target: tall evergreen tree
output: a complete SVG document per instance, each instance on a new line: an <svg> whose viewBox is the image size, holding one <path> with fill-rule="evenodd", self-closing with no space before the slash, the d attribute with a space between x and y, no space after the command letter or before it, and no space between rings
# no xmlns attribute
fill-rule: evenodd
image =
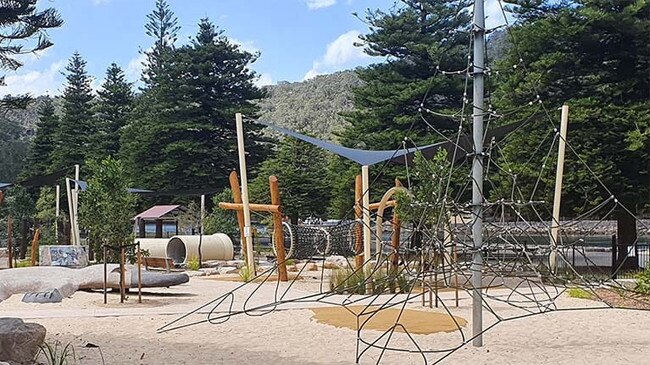
<svg viewBox="0 0 650 365"><path fill-rule="evenodd" d="M56 134L59 127L59 118L56 114L52 99L46 98L43 102L38 111L39 120L36 124L37 127L36 134L30 145L24 169L21 174L24 177L35 176L45 173L52 172L53 156L56 146L57 136Z"/></svg>
<svg viewBox="0 0 650 365"><path fill-rule="evenodd" d="M503 66L511 68L522 58L526 66L502 75L496 95L502 109L516 108L539 97L550 111L566 102L570 107L568 142L563 191L563 216L573 216L588 211L613 195L633 213L650 212L650 81L648 75L650 60L648 4L644 1L576 0L559 7L548 1L537 1L532 9L525 1L519 1L520 23L511 30L513 46L506 55ZM509 139L503 153L524 194L530 194L535 184L544 195L537 197L551 202L554 175L552 169L541 175L541 181L536 183L539 167L530 169L526 165L543 136L554 130L544 112L523 131ZM635 220L625 208L614 213L619 223L619 241L630 245L636 238ZM507 191L512 177L507 176L501 181ZM560 116L551 111L553 123Z"/></svg>
<svg viewBox="0 0 650 365"><path fill-rule="evenodd" d="M341 133L340 140L345 146L373 150L399 149L406 137L421 146L443 138L432 128L443 134L451 134L458 129L459 119L441 116L459 114L463 104L465 83L462 76L442 75L441 70L463 70L467 64L467 60L471 17L467 10L470 2L463 0L400 0L400 6L393 7L390 11L368 10L365 21L370 27L370 33L361 36L365 53L371 56L386 58L385 62L378 63L356 71L364 83L354 90L353 102L355 111L344 114L350 126ZM334 184L334 194L332 212L347 213L353 204L354 179L349 179L360 172L359 167L346 161L335 162L338 170L347 169L346 173L335 173L332 177ZM387 169L371 190L379 195L392 185L395 177L404 177L404 170L400 168ZM375 173L377 169L371 169L371 174Z"/></svg>
<svg viewBox="0 0 650 365"><path fill-rule="evenodd" d="M145 26L146 34L153 38L153 44L150 51L145 52L147 59L144 65L145 67L141 76L144 86L141 93L135 102L131 120L122 131L120 151L127 171L134 181L139 182L138 176L153 176L158 173L154 170L155 163L159 160L158 152L162 146L157 139L155 131L158 125L163 123L160 113L174 107L169 103L175 100L169 95L175 92L174 88L171 84L166 69L171 62L170 56L174 49L174 42L180 28L177 24L177 19L165 0L157 0L154 10L147 17L147 22ZM148 183L146 178L142 183ZM154 185L160 187L159 183Z"/></svg>
<svg viewBox="0 0 650 365"><path fill-rule="evenodd" d="M365 21L371 26L371 33L361 36L367 55L387 58L386 62L374 64L357 72L365 84L354 90L354 105L356 110L346 116L351 125L342 135L342 143L348 146L370 149L398 149L406 136L418 143L427 143L439 138L422 119L419 112L421 105L432 111L451 114L459 111L463 103L464 81L462 77L441 75L440 70L460 70L466 66L470 23L470 16L466 10L470 2L453 0L401 0L402 7L386 12L380 10L368 11ZM443 132L457 130L458 121L424 111L424 116L429 124Z"/></svg>
<svg viewBox="0 0 650 365"><path fill-rule="evenodd" d="M134 98L131 84L127 82L123 71L117 64L113 63L109 67L106 72L106 78L98 93L98 101L95 108L95 117L97 121L98 130L93 139L93 149L95 152L93 157L100 159L110 156L116 156L120 148L120 137L121 131L127 123L132 109Z"/></svg>
<svg viewBox="0 0 650 365"><path fill-rule="evenodd" d="M81 164L87 156L92 136L98 131L93 118L91 102L93 98L91 86L91 78L86 71L86 62L79 53L75 52L65 70L67 83L63 93L63 113L57 133L57 145L54 153L53 164L56 169L69 168L75 164Z"/></svg>
<svg viewBox="0 0 650 365"><path fill-rule="evenodd" d="M199 25L199 33L189 44L174 50L171 56L174 60L164 66L158 78L160 82L149 90L145 90L158 104L155 109L149 109L127 133L128 138L137 137L137 143L130 143L126 145L139 184L150 188L166 190L200 190L226 186L228 172L237 167L236 136L234 125L234 112L241 112L252 117L258 109L251 101L265 96L253 83L256 75L247 66L256 60L256 55L240 50L238 46L232 43L205 18ZM250 164L254 166L262 156L258 127L246 122L247 149ZM131 131L148 127L142 134L133 135Z"/></svg>
<svg viewBox="0 0 650 365"><path fill-rule="evenodd" d="M52 43L47 36L46 29L59 27L64 23L56 9L50 8L40 11L36 9L37 0L14 0L0 2L0 24L2 27L2 32L0 35L0 69L16 70L23 64L14 57L18 55L40 51L50 47ZM0 86L4 81L4 76L0 76ZM35 44L29 44L29 40L35 40Z"/></svg>
<svg viewBox="0 0 650 365"><path fill-rule="evenodd" d="M162 74L170 53L174 48L174 44L177 39L177 35L180 28L176 17L165 0L156 0L155 9L147 17L148 21L145 25L146 34L154 39L154 44L150 51L146 52L147 60L147 66L143 74L143 80L147 87L152 87L156 86L158 82L157 77Z"/></svg>

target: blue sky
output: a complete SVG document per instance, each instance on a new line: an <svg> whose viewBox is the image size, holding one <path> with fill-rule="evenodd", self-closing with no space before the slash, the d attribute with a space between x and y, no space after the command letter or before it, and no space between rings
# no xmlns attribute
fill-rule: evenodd
<svg viewBox="0 0 650 365"><path fill-rule="evenodd" d="M167 0L181 25L178 42L184 42L196 32L199 19L208 16L232 40L248 50L261 52L261 57L251 66L260 76L256 83L263 85L286 81L300 81L306 78L381 61L367 56L354 44L359 34L368 32L368 26L351 14L365 15L366 9L388 9L394 5L395 0ZM39 8L54 7L60 12L65 22L63 27L48 31L54 46L39 55L28 55L21 58L25 65L16 72L5 73L7 86L0 88L0 95L23 93L56 95L60 93L63 83L61 72L74 51L79 51L88 63L88 71L95 79L93 86L98 87L109 64L116 61L125 71L130 81L138 81L143 56L138 51L151 46L152 40L145 34L144 24L154 5L154 0L39 0ZM487 14L491 9L488 2Z"/></svg>

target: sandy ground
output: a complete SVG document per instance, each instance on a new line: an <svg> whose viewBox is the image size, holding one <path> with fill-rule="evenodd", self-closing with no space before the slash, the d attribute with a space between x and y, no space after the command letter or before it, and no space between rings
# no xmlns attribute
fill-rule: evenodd
<svg viewBox="0 0 650 365"><path fill-rule="evenodd" d="M209 310L214 309L211 318L221 324L203 323L162 333L157 330L184 314L238 287L240 283L206 278L191 278L189 284L171 288L147 290L142 304L137 304L137 296L132 293L127 303L120 304L118 294L110 294L106 306L100 293L79 292L58 304L29 304L20 302L21 294L0 303L0 316L17 317L44 325L48 330L47 341L73 342L79 364L102 364L102 356L107 364L355 364L356 331L315 322L310 308L327 305L304 301L280 305L271 313L268 304L285 293L286 283L277 288L275 284L248 284L215 308L211 306L175 324L186 324L207 319ZM445 357L442 364L648 364L650 360L650 311L594 309L574 311L561 311L500 322L484 334L484 347L477 348L467 345ZM445 354L431 353L424 358L420 354L388 351L383 354L377 349L370 349L359 359L362 364L416 364L434 363ZM504 289L489 290L495 297L487 303L503 320L527 313L503 301L507 299L521 307L528 306L525 295L509 297ZM457 347L464 341L459 332L413 335L413 339L421 349L434 351ZM461 294L460 307L453 307L453 293L441 293L451 313L468 321L464 329L465 339L469 338L472 326L471 301L466 294ZM319 284L308 279L303 282L296 282L282 298L318 297ZM555 303L562 308L600 307L598 302L570 298L563 293ZM394 332L388 346L416 350L414 342L405 334ZM383 335L383 331L363 330L360 338L371 343ZM414 298L407 305L412 309L447 313L444 308L423 308L419 305L421 298ZM364 299L360 297L332 296L327 301L339 303ZM226 317L230 306L235 310L246 307L251 313ZM495 315L484 312L485 328L497 322ZM390 296L382 296L371 304L380 304L389 300ZM405 296L397 296L392 302L404 301ZM385 343L387 336L382 336L378 343ZM89 343L100 348L88 348ZM370 303L367 299L356 304Z"/></svg>

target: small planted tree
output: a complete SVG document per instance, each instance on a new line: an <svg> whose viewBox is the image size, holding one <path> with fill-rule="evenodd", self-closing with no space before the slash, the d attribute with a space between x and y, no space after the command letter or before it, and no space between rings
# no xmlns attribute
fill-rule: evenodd
<svg viewBox="0 0 650 365"><path fill-rule="evenodd" d="M89 245L99 259L103 259L103 245L118 246L133 243L133 225L132 218L135 213L136 197L127 191L129 184L122 161L109 157L100 161L92 160L87 162L87 169L89 173L88 186L87 190L83 192L80 201L80 222L88 231L88 239ZM117 262L118 256L110 252L106 261Z"/></svg>
<svg viewBox="0 0 650 365"><path fill-rule="evenodd" d="M193 235L198 231L200 236L199 239L198 254L199 258L192 257L187 258L189 259L198 259L199 265L199 269L202 262L202 238L203 232L201 232L201 226L202 220L201 207L194 201L190 201L185 212L178 216L178 224L185 230L190 230Z"/></svg>
<svg viewBox="0 0 650 365"><path fill-rule="evenodd" d="M56 227L58 223L56 215L56 211L55 192L53 188L48 186L45 186L40 189L38 200L36 202L36 226L41 229L41 235L40 244L45 245L52 245L57 243L57 231Z"/></svg>
<svg viewBox="0 0 650 365"><path fill-rule="evenodd" d="M212 212L206 217L204 229L206 234L223 233L228 235L233 240L239 238L239 229L235 211L224 210L218 206L219 202L228 202L232 201L232 190L226 187L224 190L212 198L213 206Z"/></svg>

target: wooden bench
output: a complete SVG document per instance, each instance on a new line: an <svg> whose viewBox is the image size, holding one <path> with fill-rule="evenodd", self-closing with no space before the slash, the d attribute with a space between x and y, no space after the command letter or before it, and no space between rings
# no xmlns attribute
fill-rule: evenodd
<svg viewBox="0 0 650 365"><path fill-rule="evenodd" d="M150 268L155 269L163 269L167 272L169 272L175 267L172 259L164 257L143 257L143 262L146 270L150 270Z"/></svg>

